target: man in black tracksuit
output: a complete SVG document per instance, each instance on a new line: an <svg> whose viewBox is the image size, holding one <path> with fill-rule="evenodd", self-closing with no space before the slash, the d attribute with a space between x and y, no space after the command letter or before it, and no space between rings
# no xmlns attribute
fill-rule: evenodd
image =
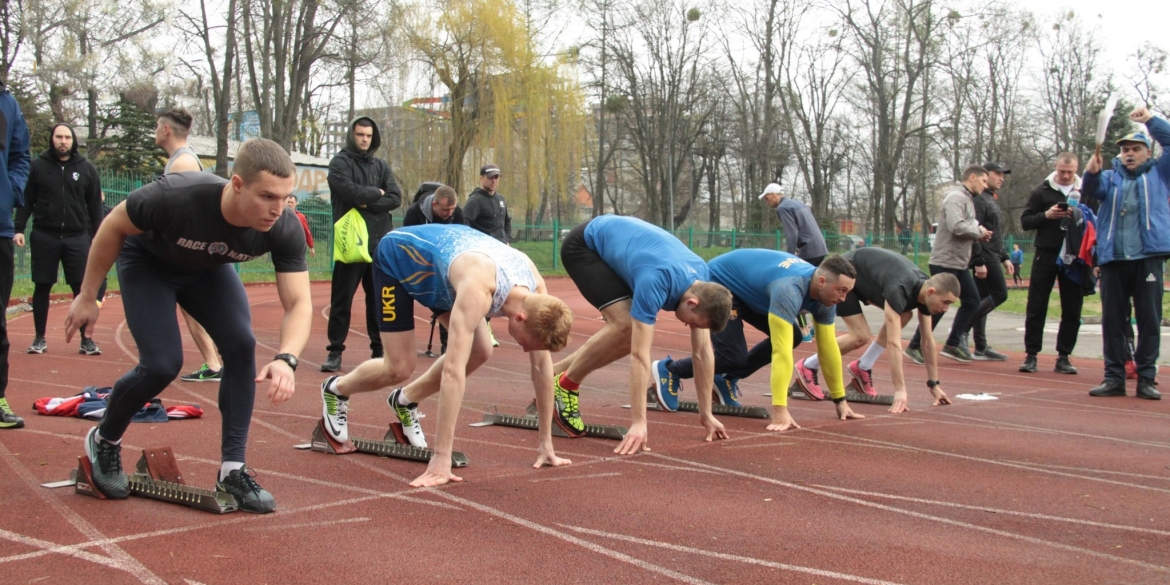
<svg viewBox="0 0 1170 585"><path fill-rule="evenodd" d="M1030 274L1024 336L1026 358L1018 371L1031 373L1038 371L1037 355L1042 348L1044 328L1050 296L1055 282L1059 282L1061 313L1061 319L1056 341L1057 359L1055 369L1057 373L1076 374L1076 369L1071 364L1068 357L1073 351L1078 337L1083 301L1083 293L1080 285L1059 268L1057 261L1066 234L1061 222L1072 214L1067 207L1068 194L1081 188L1081 180L1076 174L1079 162L1075 154L1066 152L1058 155L1054 172L1032 191L1021 216L1021 227L1025 230L1035 230L1035 253Z"/></svg>
<svg viewBox="0 0 1170 585"><path fill-rule="evenodd" d="M512 240L511 233L511 216L507 208L504 198L497 191L500 174L500 168L492 163L481 167L480 174L481 185L470 194L463 208L463 213L469 226L488 235L506 244L510 244Z"/></svg>
<svg viewBox="0 0 1170 585"><path fill-rule="evenodd" d="M368 249L372 259L379 242L392 228L391 211L398 208L403 195L386 160L374 156L381 144L379 129L370 117L359 117L351 123L346 145L330 162L328 176L334 224L352 209L357 208L366 224L368 233ZM372 357L378 358L384 355L378 325L378 296L374 294L372 264L363 262L349 264L336 262L333 269L328 331L328 359L321 365L321 372L335 372L341 370L341 357L350 325L351 306L359 282L365 295L366 322Z"/></svg>
<svg viewBox="0 0 1170 585"><path fill-rule="evenodd" d="M31 271L34 284L33 306L35 338L27 353L42 354L47 350L46 329L51 289L58 279L58 265L63 265L66 282L76 297L84 277L90 244L103 217L102 191L97 170L84 156L78 154L75 133L67 124L58 124L50 130L50 147L32 162L25 194L25 205L16 210L14 243L22 248L25 244L24 230L31 215L34 227L28 238L31 252ZM100 350L82 328L79 354L100 355Z"/></svg>
<svg viewBox="0 0 1170 585"><path fill-rule="evenodd" d="M973 249L973 257L981 257L981 261L972 260L971 269L976 271L976 283L981 299L980 305L972 321L972 328L975 350L972 354L973 360L1004 361L1006 356L990 347L986 338L986 325L987 315L1008 299L1008 294L1005 273L1012 274L1014 268L1003 242L1003 222L997 194L1010 170L995 162L989 162L983 165L988 174L987 188L979 195L974 198L977 219L982 226L993 232L992 238L985 242L975 242Z"/></svg>

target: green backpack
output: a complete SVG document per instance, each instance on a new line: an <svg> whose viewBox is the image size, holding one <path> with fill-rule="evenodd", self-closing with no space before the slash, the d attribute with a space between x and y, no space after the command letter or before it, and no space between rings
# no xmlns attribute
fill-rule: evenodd
<svg viewBox="0 0 1170 585"><path fill-rule="evenodd" d="M368 251L368 231L366 223L357 208L353 208L335 223L333 235L333 261L344 263L373 263Z"/></svg>

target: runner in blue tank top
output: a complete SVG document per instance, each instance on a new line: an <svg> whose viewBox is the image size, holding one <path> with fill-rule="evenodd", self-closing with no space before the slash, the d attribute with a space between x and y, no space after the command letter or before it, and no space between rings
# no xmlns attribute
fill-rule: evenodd
<svg viewBox="0 0 1170 585"><path fill-rule="evenodd" d="M798 426L787 410L787 395L793 369L793 349L802 339L794 333L798 317L803 312L811 313L816 330L817 354L825 365L825 376L840 419L863 418L852 411L846 401L840 352L835 337L835 305L845 299L854 284L856 274L851 264L839 256L831 256L817 267L791 254L765 249L740 249L721 255L708 264L713 282L726 286L733 294L733 316L726 329L712 337L715 350L715 374L713 384L723 402L734 405L737 392L734 381L750 375L771 362L772 421L767 430L779 431ZM678 386L678 379L694 377L701 380L690 360L672 360L668 358L655 362L658 385ZM743 331L745 321L769 336L749 351Z"/></svg>
<svg viewBox="0 0 1170 585"><path fill-rule="evenodd" d="M437 319L449 329L448 350L421 377L391 393L387 400L396 417L391 425L399 442L426 448L417 410L419 402L439 392L435 451L425 473L409 484L416 487L433 486L462 480L451 473L451 459L456 421L466 386L466 377L485 363L494 351L484 317L506 317L509 331L522 350L529 353L538 411L540 440L535 468L570 464L554 454L551 431L554 404L551 353L566 346L573 314L564 302L548 294L543 279L526 255L464 225L432 224L406 227L390 232L379 243L373 263L375 287L381 297L379 325L385 352L382 358L368 360L347 375L330 377L322 384L323 415L326 432L339 443L347 440L347 403L350 395L398 385L410 377L416 366L414 300L440 314Z"/></svg>
<svg viewBox="0 0 1170 585"><path fill-rule="evenodd" d="M689 327L693 355L707 385L700 387L699 406L701 424L706 428L706 440L728 437L722 425L711 413L712 350L709 332L721 330L728 320L731 296L725 288L710 282L706 264L675 237L654 225L631 217L601 216L573 228L565 239L560 255L566 270L586 299L604 315L607 324L579 349L555 365L556 422L573 438L585 435L578 405L578 388L589 373L629 354L631 358L629 393L631 404L631 427L615 452L628 455L647 448L646 381L652 376L650 353L658 311L671 311ZM678 409L678 394L669 389L659 395L659 403L668 410Z"/></svg>

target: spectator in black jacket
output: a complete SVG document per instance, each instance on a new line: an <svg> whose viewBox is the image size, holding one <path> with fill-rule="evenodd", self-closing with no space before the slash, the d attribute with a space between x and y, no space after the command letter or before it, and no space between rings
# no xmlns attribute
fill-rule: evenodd
<svg viewBox="0 0 1170 585"><path fill-rule="evenodd" d="M347 145L330 161L328 177L332 206L332 216L335 223L355 207L364 219L368 230L368 247L371 259L376 252L377 244L393 227L390 212L401 205L402 194L388 163L374 155L381 145L379 129L370 117L359 117L352 122L347 137ZM376 359L383 356L383 348L378 327L379 301L374 292L372 263L347 263L336 262L333 269L329 320L327 332L329 342L327 360L320 366L323 372L340 372L342 355L350 325L351 308L355 292L360 282L365 296L366 322L372 357Z"/></svg>
<svg viewBox="0 0 1170 585"><path fill-rule="evenodd" d="M1072 215L1066 205L1069 194L1080 189L1082 180L1076 175L1079 164L1077 156L1069 151L1057 156L1054 172L1032 191L1021 216L1022 229L1036 231L1034 242L1035 251L1031 269L1026 310L1024 342L1027 356L1018 371L1032 373L1037 371L1037 355L1042 348L1044 328L1048 306L1054 283L1059 282L1061 313L1061 319L1056 341L1057 359L1055 369L1057 373L1076 374L1077 370L1071 364L1068 356L1072 353L1077 341L1083 302L1083 295L1080 285L1064 273L1056 264L1065 236L1061 224L1063 219Z"/></svg>
<svg viewBox="0 0 1170 585"><path fill-rule="evenodd" d="M57 281L59 265L64 267L65 280L76 296L83 280L91 241L104 216L99 175L94 165L78 153L75 133L69 125L59 123L50 130L51 147L32 161L25 193L25 205L16 210L14 244L20 247L25 245L24 231L31 215L34 225L28 239L31 254L31 274L34 285L33 306L35 337L27 353L42 354L47 350L46 329L51 289ZM82 328L79 354L100 355L100 350Z"/></svg>
<svg viewBox="0 0 1170 585"><path fill-rule="evenodd" d="M458 205L458 198L454 189L443 184L431 193L422 197L408 208L403 220L403 226L421 225L433 223L448 224L466 224L464 213Z"/></svg>
<svg viewBox="0 0 1170 585"><path fill-rule="evenodd" d="M473 190L464 206L463 213L469 226L507 244L511 244L511 216L508 210L503 196L497 193L500 174L500 168L493 164L487 164L480 169L480 187Z"/></svg>
<svg viewBox="0 0 1170 585"><path fill-rule="evenodd" d="M1005 273L1009 276L1014 274L1014 266L1004 245L1002 213L998 203L998 192L1011 170L995 162L983 164L988 173L987 186L981 194L974 198L977 219L983 227L993 232L991 239L985 242L975 242L973 255L981 256L982 273L973 259L971 267L976 271L976 283L981 299L980 304L972 321L972 327L975 349L972 355L974 360L995 361L1005 361L1007 356L989 347L986 337L986 325L987 315L1008 299L1008 293Z"/></svg>

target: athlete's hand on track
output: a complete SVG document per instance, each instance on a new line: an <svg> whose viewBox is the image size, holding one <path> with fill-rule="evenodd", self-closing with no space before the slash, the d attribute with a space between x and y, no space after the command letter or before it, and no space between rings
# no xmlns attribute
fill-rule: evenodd
<svg viewBox="0 0 1170 585"><path fill-rule="evenodd" d="M932 395L935 399L933 405L936 406L952 404L946 393L942 391L941 386L936 386L931 391Z"/></svg>
<svg viewBox="0 0 1170 585"><path fill-rule="evenodd" d="M838 418L843 421L853 419L862 419L866 416L854 413L845 400L836 404L836 407Z"/></svg>
<svg viewBox="0 0 1170 585"><path fill-rule="evenodd" d="M282 360L275 360L262 368L254 381L260 383L267 379L271 380L267 393L267 397L274 405L278 405L292 397L295 391L295 373L289 365Z"/></svg>
<svg viewBox="0 0 1170 585"><path fill-rule="evenodd" d="M773 406L772 423L767 426L767 430L772 431L783 431L792 428L799 429L800 425L797 424L785 407L781 407Z"/></svg>
<svg viewBox="0 0 1170 585"><path fill-rule="evenodd" d="M614 452L618 454L634 454L640 451L650 451L648 444L648 436L647 425L644 421L639 423L634 423L629 429L621 442Z"/></svg>
<svg viewBox="0 0 1170 585"><path fill-rule="evenodd" d="M909 411L907 390L901 390L895 391L893 403L888 410L888 412L896 414Z"/></svg>
<svg viewBox="0 0 1170 585"><path fill-rule="evenodd" d="M92 333L100 314L100 310L93 298L85 300L84 295L80 295L72 301L65 321L66 331L66 341L71 342L74 333L84 326Z"/></svg>
<svg viewBox="0 0 1170 585"><path fill-rule="evenodd" d="M725 429L723 424L713 416L701 417L701 424L706 430L705 441L710 442L716 439L728 439L729 436Z"/></svg>
<svg viewBox="0 0 1170 585"><path fill-rule="evenodd" d="M537 469L545 466L554 467L559 467L571 464L572 460L558 457L551 448L547 449L541 447L538 451L538 458L532 468Z"/></svg>
<svg viewBox="0 0 1170 585"><path fill-rule="evenodd" d="M412 487L433 487L443 485L449 482L463 482L462 478L453 474L448 464L447 469L432 469L429 465L426 472L408 484ZM432 460L438 455L432 456Z"/></svg>

